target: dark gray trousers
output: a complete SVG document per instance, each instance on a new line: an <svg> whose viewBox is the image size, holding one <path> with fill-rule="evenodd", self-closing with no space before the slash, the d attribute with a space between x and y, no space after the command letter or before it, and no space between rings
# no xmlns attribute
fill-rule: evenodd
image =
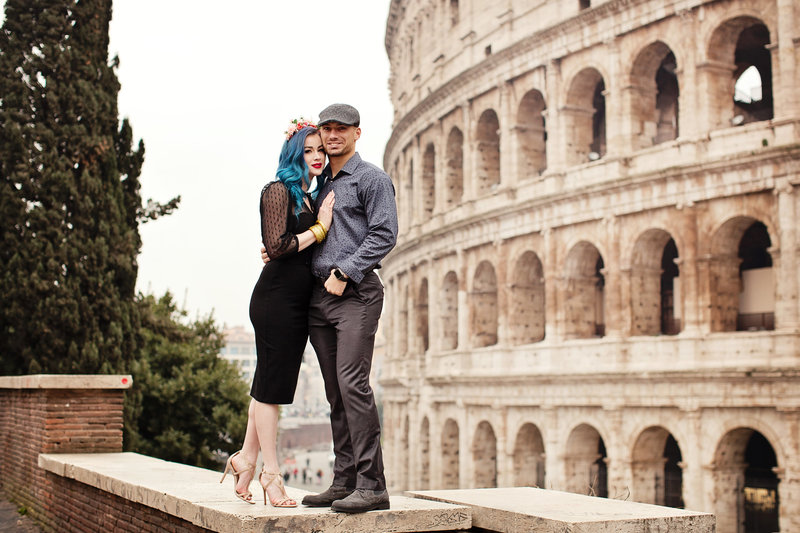
<svg viewBox="0 0 800 533"><path fill-rule="evenodd" d="M376 273L370 271L358 285L350 281L341 297L328 294L321 282L314 285L309 312L309 333L311 342L319 361L329 405L335 457L333 485L380 490L386 489L380 438L380 422L369 379L376 331L382 308L384 292L382 284Z"/></svg>

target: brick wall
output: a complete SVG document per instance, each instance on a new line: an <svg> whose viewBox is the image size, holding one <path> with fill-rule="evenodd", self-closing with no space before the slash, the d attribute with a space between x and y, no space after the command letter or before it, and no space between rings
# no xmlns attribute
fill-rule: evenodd
<svg viewBox="0 0 800 533"><path fill-rule="evenodd" d="M0 484L8 497L18 505L26 507L29 514L44 530L53 532L164 531L180 533L206 530L170 515L83 484L45 471L38 466L39 453L113 453L122 451L123 406L124 392L131 384L131 376L42 376L0 377Z"/></svg>

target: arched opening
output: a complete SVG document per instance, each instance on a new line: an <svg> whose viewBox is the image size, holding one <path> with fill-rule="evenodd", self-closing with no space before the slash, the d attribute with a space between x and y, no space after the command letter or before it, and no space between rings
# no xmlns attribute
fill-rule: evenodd
<svg viewBox="0 0 800 533"><path fill-rule="evenodd" d="M473 282L470 307L471 316L472 346L477 347L483 347L493 345L498 342L498 295L497 280L494 268L488 261L482 261L477 267Z"/></svg>
<svg viewBox="0 0 800 533"><path fill-rule="evenodd" d="M442 489L456 489L460 488L459 464L459 428L457 422L452 419L447 419L443 427L441 444L442 456L442 476L441 485Z"/></svg>
<svg viewBox="0 0 800 533"><path fill-rule="evenodd" d="M509 320L509 342L514 345L533 343L543 340L545 335L545 284L542 263L534 252L526 251L517 261L513 269L510 288L511 306Z"/></svg>
<svg viewBox="0 0 800 533"><path fill-rule="evenodd" d="M660 41L650 44L641 51L635 59L631 73L631 85L629 89L633 92L630 102L633 124L632 131L634 135L633 148L638 149L675 139L678 135L678 114L679 91L676 60L672 50L664 43Z"/></svg>
<svg viewBox="0 0 800 533"><path fill-rule="evenodd" d="M441 314L442 334L441 341L443 350L451 350L457 348L458 344L458 278L454 271L449 271L445 276L441 290L441 302L442 310Z"/></svg>
<svg viewBox="0 0 800 533"><path fill-rule="evenodd" d="M450 132L448 136L446 153L447 159L446 192L446 208L453 208L461 203L463 195L463 133L455 126Z"/></svg>
<svg viewBox="0 0 800 533"><path fill-rule="evenodd" d="M565 119L566 130L567 164L580 164L599 159L605 155L606 148L605 84L601 74L595 68L584 68L573 80L567 94L567 104L561 111Z"/></svg>
<svg viewBox="0 0 800 533"><path fill-rule="evenodd" d="M740 261L739 274L742 284L740 293L737 320L737 330L741 331L768 330L774 330L774 277L772 259L769 250L771 242L766 226L760 222L756 221L745 231L739 244L738 257Z"/></svg>
<svg viewBox="0 0 800 533"><path fill-rule="evenodd" d="M476 134L477 148L476 189L479 196L491 193L500 184L500 127L497 115L492 109L483 112L478 121Z"/></svg>
<svg viewBox="0 0 800 533"><path fill-rule="evenodd" d="M767 47L770 43L769 31L765 25L759 23L745 28L740 34L736 44L735 59L736 69L734 73L735 84L734 89L734 124L746 123L769 119L773 118L772 79L771 54Z"/></svg>
<svg viewBox="0 0 800 533"><path fill-rule="evenodd" d="M568 254L565 266L566 271L564 293L565 321L564 328L565 338L585 338L602 337L605 333L604 311L605 295L604 287L605 283L603 259L596 247L589 242L580 241Z"/></svg>
<svg viewBox="0 0 800 533"><path fill-rule="evenodd" d="M514 486L545 487L545 456L543 439L540 431L534 424L526 423L520 429L516 437L513 455L514 467Z"/></svg>
<svg viewBox="0 0 800 533"><path fill-rule="evenodd" d="M420 433L420 490L430 490L430 425L428 417L424 417L422 423Z"/></svg>
<svg viewBox="0 0 800 533"><path fill-rule="evenodd" d="M396 477L398 485L401 489L409 489L409 461L410 457L409 452L409 420L408 416L405 416L402 425L402 431L400 437L399 460L399 468L396 473Z"/></svg>
<svg viewBox="0 0 800 533"><path fill-rule="evenodd" d="M763 223L750 217L742 216L727 220L713 236L709 271L710 275L711 331L739 331L772 330L775 326L775 283L771 257L769 253L771 242L767 228Z"/></svg>
<svg viewBox="0 0 800 533"><path fill-rule="evenodd" d="M522 99L518 110L516 131L518 139L518 145L522 156L520 165L521 179L528 178L539 175L547 168L546 142L547 136L544 112L546 108L543 96L538 90L530 90Z"/></svg>
<svg viewBox="0 0 800 533"><path fill-rule="evenodd" d="M420 284L417 301L416 310L416 331L420 350L424 353L429 349L429 317L428 294L428 282L426 278L423 278Z"/></svg>
<svg viewBox="0 0 800 533"><path fill-rule="evenodd" d="M426 148L423 157L422 182L422 211L423 219L427 221L434 212L435 200L435 150L434 146L431 142Z"/></svg>
<svg viewBox="0 0 800 533"><path fill-rule="evenodd" d="M494 431L491 425L488 421L481 421L476 430L472 448L475 473L474 477L475 481L474 488L489 488L497 486L497 443Z"/></svg>
<svg viewBox="0 0 800 533"><path fill-rule="evenodd" d="M677 334L680 330L680 294L679 271L676 262L678 255L677 248L674 241L669 233L660 229L651 229L644 232L637 240L633 252L631 268L631 285L632 335Z"/></svg>
<svg viewBox="0 0 800 533"><path fill-rule="evenodd" d="M584 10L590 8L591 4L590 0L579 0L579 10Z"/></svg>
<svg viewBox="0 0 800 533"><path fill-rule="evenodd" d="M712 126L724 127L771 119L774 115L773 103L771 53L768 47L770 43L770 33L768 27L759 19L747 16L741 16L727 20L715 30L709 42L708 56L711 61L702 69L709 92L709 107L711 112Z"/></svg>
<svg viewBox="0 0 800 533"><path fill-rule="evenodd" d="M635 501L673 507L683 508L682 487L682 457L679 446L671 434L662 427L650 427L641 433L634 446L632 463L633 481L632 493Z"/></svg>
<svg viewBox="0 0 800 533"><path fill-rule="evenodd" d="M588 424L581 424L572 431L568 439L565 457L565 469L568 492L584 494L602 497L608 497L607 470L607 457L604 442L597 430Z"/></svg>
<svg viewBox="0 0 800 533"><path fill-rule="evenodd" d="M776 473L778 466L776 454L772 446L763 434L751 428L742 427L731 431L725 435L718 446L713 463L714 467L715 513L717 517L717 530L741 533L764 533L780 531L779 517L780 506L778 486L780 481Z"/></svg>
<svg viewBox="0 0 800 533"><path fill-rule="evenodd" d="M413 158L408 158L408 165L406 174L407 176L405 194L404 193L405 201L405 205L403 206L403 210L409 226L413 226L416 222L415 213L414 182L414 163Z"/></svg>
<svg viewBox="0 0 800 533"><path fill-rule="evenodd" d="M451 26L457 25L459 21L459 0L449 0L449 11Z"/></svg>
<svg viewBox="0 0 800 533"><path fill-rule="evenodd" d="M403 356L408 353L408 299L408 290L407 279L404 275L399 278L398 285L400 290L399 301L397 332L398 348L398 355Z"/></svg>

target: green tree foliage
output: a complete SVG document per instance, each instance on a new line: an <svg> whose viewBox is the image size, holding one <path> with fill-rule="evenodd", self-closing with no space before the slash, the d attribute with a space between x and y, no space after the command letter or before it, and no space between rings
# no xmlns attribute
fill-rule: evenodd
<svg viewBox="0 0 800 533"><path fill-rule="evenodd" d="M106 373L124 370L135 353L134 334L138 322L133 301L140 241L137 220L141 204L138 179L144 152L141 142L134 151L130 126L126 121L118 128L117 96L120 86L112 66L107 61L111 0L6 0L6 20L0 33L0 215L3 219L0 240L0 293L4 294L0 314L0 351L3 355L2 372Z"/></svg>
<svg viewBox="0 0 800 533"><path fill-rule="evenodd" d="M133 420L125 429L125 448L168 460L208 467L219 467L219 452L233 453L240 446L247 425L248 387L240 377L236 366L217 356L224 341L212 318L208 317L186 324L186 313L178 308L168 292L158 300L150 295L136 298L141 318L139 358L132 364L133 386L127 397L128 420Z"/></svg>

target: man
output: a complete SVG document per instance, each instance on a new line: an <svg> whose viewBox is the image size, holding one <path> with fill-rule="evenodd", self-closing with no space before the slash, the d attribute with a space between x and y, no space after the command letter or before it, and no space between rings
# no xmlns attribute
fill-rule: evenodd
<svg viewBox="0 0 800 533"><path fill-rule="evenodd" d="M306 496L301 503L310 506L331 506L331 510L350 513L389 508L389 499L384 478L378 414L369 380L375 335L383 304L383 285L374 270L395 245L398 227L393 185L388 175L378 167L362 160L354 147L361 134L359 113L354 107L344 104L333 104L320 112L319 131L330 162L323 172L325 182L317 199L322 200L330 190L335 191L336 199L332 224L325 240L314 249L311 269L318 281L312 293L309 315L309 335L319 361L329 404L335 456L332 486L320 494Z"/></svg>

